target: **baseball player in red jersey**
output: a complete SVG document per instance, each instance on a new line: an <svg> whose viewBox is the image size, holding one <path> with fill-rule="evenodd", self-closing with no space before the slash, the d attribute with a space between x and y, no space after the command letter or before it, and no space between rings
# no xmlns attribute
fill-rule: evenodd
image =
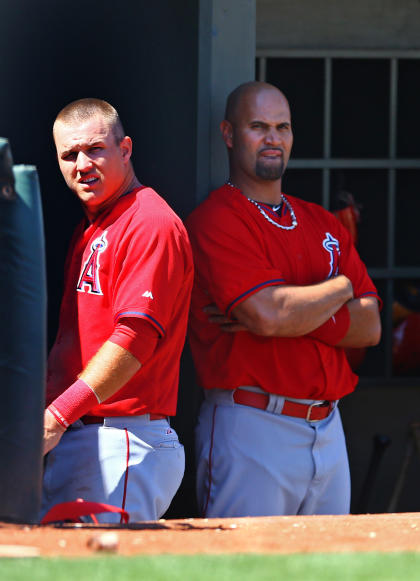
<svg viewBox="0 0 420 581"><path fill-rule="evenodd" d="M281 180L289 158L293 139L289 106L285 96L274 86L257 81L239 86L229 97L221 131L229 153L230 177L226 184L212 193L190 216L186 223L192 245L196 271L191 310L189 338L199 383L205 394L196 431L198 501L204 516L219 517L296 514L336 514L349 512L350 484L346 446L337 404L339 399L352 391L357 381L347 362L343 348L378 344L381 331L377 292L345 229L333 215L319 206L282 193Z"/></svg>
<svg viewBox="0 0 420 581"><path fill-rule="evenodd" d="M42 513L57 503L82 499L119 506L129 512L131 520L157 519L166 511L182 479L184 468L184 450L167 419L176 413L180 354L184 344L193 274L191 253L187 235L181 221L157 193L137 180L131 163L132 141L124 132L116 110L108 103L95 99L82 99L67 106L58 115L53 130L59 165L67 185L81 200L86 216L74 232L65 267L65 283L58 334L49 357L44 436L45 464ZM115 515L98 515L100 521L113 522Z"/></svg>

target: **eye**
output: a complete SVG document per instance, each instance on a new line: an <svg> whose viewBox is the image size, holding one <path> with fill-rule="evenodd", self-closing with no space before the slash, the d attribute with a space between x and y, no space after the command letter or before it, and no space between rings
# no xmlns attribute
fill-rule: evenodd
<svg viewBox="0 0 420 581"><path fill-rule="evenodd" d="M96 153L102 150L103 148L100 146L93 146L89 148L89 152L94 153Z"/></svg>
<svg viewBox="0 0 420 581"><path fill-rule="evenodd" d="M264 128L264 124L260 122L254 122L250 124L251 129L253 129L260 130Z"/></svg>
<svg viewBox="0 0 420 581"><path fill-rule="evenodd" d="M77 156L75 152L70 152L68 153L63 155L62 158L65 161L75 161Z"/></svg>

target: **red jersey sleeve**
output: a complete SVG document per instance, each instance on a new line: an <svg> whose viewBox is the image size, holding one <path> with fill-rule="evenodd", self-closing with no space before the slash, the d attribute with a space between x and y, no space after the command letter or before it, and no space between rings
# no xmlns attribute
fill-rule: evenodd
<svg viewBox="0 0 420 581"><path fill-rule="evenodd" d="M145 319L136 317L130 318L120 318L116 324L113 332L108 340L124 348L132 354L143 365L150 359L159 341L159 334L155 327Z"/></svg>
<svg viewBox="0 0 420 581"><path fill-rule="evenodd" d="M354 298L359 298L365 296L373 296L378 300L380 308L382 305L382 301L374 284L368 274L367 269L360 257L354 245L351 237L347 230L340 224L339 225L341 230L340 234L341 242L341 253L340 258L339 273L348 277L352 283L353 287Z"/></svg>
<svg viewBox="0 0 420 581"><path fill-rule="evenodd" d="M168 323L171 319L174 303L185 280L185 274L188 262L189 243L181 221L176 222L170 217L156 213L146 213L140 222L134 222L128 226L129 231L118 249L115 263L113 293L113 310L115 322L124 317L137 317L145 319L154 326L160 336L164 336Z"/></svg>
<svg viewBox="0 0 420 581"><path fill-rule="evenodd" d="M189 233L196 267L196 283L209 297L209 302L215 302L219 308L229 316L232 310L245 299L265 287L279 285L286 283L282 272L272 267L266 257L266 249L261 234L251 221L242 218L242 213L247 210L242 207L232 208L228 215L229 224L224 223L224 212L219 212L213 207L207 209L205 203L200 208L191 214L185 223ZM201 228L204 223L205 229Z"/></svg>

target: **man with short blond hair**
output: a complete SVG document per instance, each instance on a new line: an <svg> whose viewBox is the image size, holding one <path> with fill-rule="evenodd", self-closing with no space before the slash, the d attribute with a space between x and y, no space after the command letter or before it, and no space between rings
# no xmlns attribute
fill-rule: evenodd
<svg viewBox="0 0 420 581"><path fill-rule="evenodd" d="M184 450L168 421L176 412L180 357L184 343L193 273L191 253L187 236L181 221L158 194L138 181L131 162L132 141L125 133L116 111L110 104L98 99L82 99L68 105L57 116L53 130L59 166L67 185L80 200L86 216L75 231L66 261L65 284L58 334L49 357L46 409L44 423L44 448L46 456L44 480L43 514L56 503L73 501L79 498L113 505L129 512L132 521L158 519L166 510L181 482L184 470ZM98 515L101 522L115 522L115 515Z"/></svg>

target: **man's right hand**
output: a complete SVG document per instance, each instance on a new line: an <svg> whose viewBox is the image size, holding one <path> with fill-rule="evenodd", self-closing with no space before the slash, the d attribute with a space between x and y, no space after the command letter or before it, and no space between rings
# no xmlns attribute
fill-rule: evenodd
<svg viewBox="0 0 420 581"><path fill-rule="evenodd" d="M55 447L59 442L63 434L66 430L55 418L51 412L47 408L44 413L44 427L43 450L43 454L45 455Z"/></svg>

